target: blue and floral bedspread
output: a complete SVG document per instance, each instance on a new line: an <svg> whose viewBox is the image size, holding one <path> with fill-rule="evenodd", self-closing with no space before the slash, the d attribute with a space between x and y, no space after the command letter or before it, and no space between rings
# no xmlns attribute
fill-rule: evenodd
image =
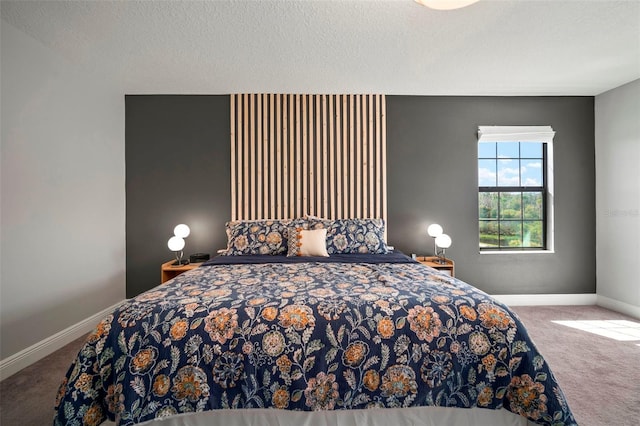
<svg viewBox="0 0 640 426"><path fill-rule="evenodd" d="M302 263L221 264L196 268L123 304L97 326L86 342L61 385L55 405L55 425L97 425L107 418L123 426L182 413L229 408L271 407L290 410L325 410L425 406L504 408L543 425L576 425L559 385L517 317L509 309L476 288L417 263Z"/></svg>

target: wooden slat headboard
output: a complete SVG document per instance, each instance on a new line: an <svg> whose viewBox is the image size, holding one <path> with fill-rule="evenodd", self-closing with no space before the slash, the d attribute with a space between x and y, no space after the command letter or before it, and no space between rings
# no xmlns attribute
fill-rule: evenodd
<svg viewBox="0 0 640 426"><path fill-rule="evenodd" d="M231 220L271 218L276 219L301 217L307 214L333 219L354 217L359 218L370 217L387 219L386 156L386 103L384 95L235 94L231 96Z"/></svg>

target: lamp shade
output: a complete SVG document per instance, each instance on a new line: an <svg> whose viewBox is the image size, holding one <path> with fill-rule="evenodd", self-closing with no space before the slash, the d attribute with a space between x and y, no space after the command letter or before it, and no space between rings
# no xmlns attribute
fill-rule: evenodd
<svg viewBox="0 0 640 426"><path fill-rule="evenodd" d="M168 248L172 251L180 251L184 248L185 244L185 243L184 239L178 236L172 236L168 241Z"/></svg>
<svg viewBox="0 0 640 426"><path fill-rule="evenodd" d="M179 224L174 228L174 232L175 236L182 238L185 238L189 236L190 232L190 228L185 224Z"/></svg>
<svg viewBox="0 0 640 426"><path fill-rule="evenodd" d="M437 237L436 238L435 243L438 247L443 248L445 249L450 247L452 242L451 238L446 234L442 234Z"/></svg>
<svg viewBox="0 0 640 426"><path fill-rule="evenodd" d="M427 230L428 234L428 235L435 238L436 237L443 234L443 228L438 224L430 224Z"/></svg>

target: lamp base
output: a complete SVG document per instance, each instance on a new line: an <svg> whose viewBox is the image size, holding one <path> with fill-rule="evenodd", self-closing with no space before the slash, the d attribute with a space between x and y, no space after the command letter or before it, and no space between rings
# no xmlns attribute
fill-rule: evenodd
<svg viewBox="0 0 640 426"><path fill-rule="evenodd" d="M173 267L177 267L186 265L190 263L189 260L185 259L184 259L179 262L177 260L172 263L171 266Z"/></svg>

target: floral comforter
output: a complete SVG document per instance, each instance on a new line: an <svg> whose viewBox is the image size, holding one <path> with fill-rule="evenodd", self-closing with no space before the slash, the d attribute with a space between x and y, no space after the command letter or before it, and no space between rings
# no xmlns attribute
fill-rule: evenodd
<svg viewBox="0 0 640 426"><path fill-rule="evenodd" d="M504 408L543 425L570 425L576 423L556 380L517 317L504 306L476 288L417 263L300 263L225 264L199 267L129 301L105 318L88 338L61 385L55 405L54 425L97 425L107 418L123 426L182 413L227 408L269 407L291 410L324 410L424 406Z"/></svg>

